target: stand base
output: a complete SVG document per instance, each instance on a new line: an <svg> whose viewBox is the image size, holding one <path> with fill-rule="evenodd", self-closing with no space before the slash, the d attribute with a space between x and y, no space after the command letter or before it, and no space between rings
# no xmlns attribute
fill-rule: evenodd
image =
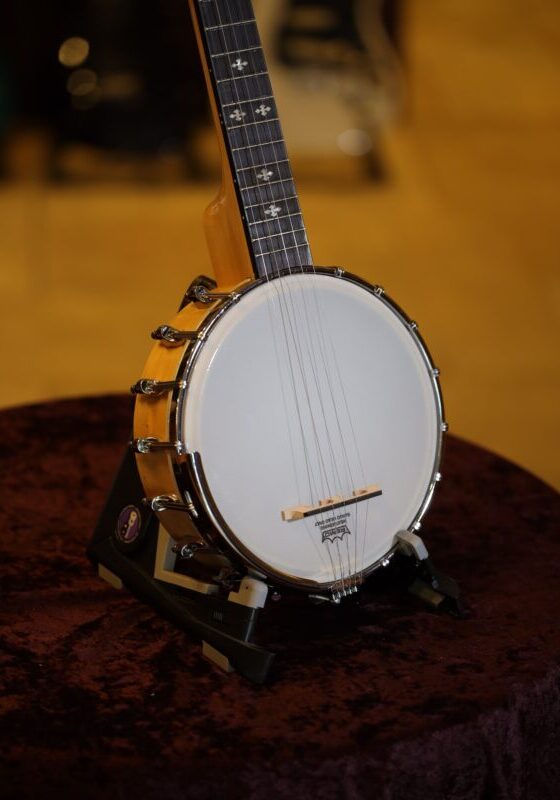
<svg viewBox="0 0 560 800"><path fill-rule="evenodd" d="M232 601L225 595L205 593L169 583L155 577L159 526L159 522L154 513L145 509L142 504L144 492L137 472L133 453L126 453L86 554L98 567L100 575L114 586L124 586L142 600L149 603L163 615L205 643L207 656L224 669L232 668L254 682L264 683L274 660L274 654L250 641L260 608ZM137 515L133 534L123 528L126 524L126 514L130 515L131 511ZM220 654L225 661L213 656L214 652Z"/></svg>
<svg viewBox="0 0 560 800"><path fill-rule="evenodd" d="M438 569L433 562L422 539L416 534L410 531L403 531L396 535L401 554L407 558L409 570L408 591L434 610L442 611L456 617L465 618L469 615L468 609L461 598L459 586L455 580Z"/></svg>
<svg viewBox="0 0 560 800"><path fill-rule="evenodd" d="M169 535L162 529L155 514L143 505L144 492L132 452L127 452L124 458L93 536L87 548L87 555L98 567L99 575L117 589L125 587L174 623L202 641L202 655L227 672L235 670L253 682L263 683L269 674L276 655L251 641L258 615L265 602L268 588L262 581L247 575L242 581L239 592L226 593L218 584L190 577L174 569L178 560L171 550ZM404 569L403 586L431 608L460 616L466 616L456 582L435 568L421 540L415 533L403 532L397 536Z"/></svg>

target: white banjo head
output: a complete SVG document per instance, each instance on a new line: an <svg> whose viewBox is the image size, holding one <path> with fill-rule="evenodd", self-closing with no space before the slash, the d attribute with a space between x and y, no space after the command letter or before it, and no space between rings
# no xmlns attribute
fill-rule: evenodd
<svg viewBox="0 0 560 800"><path fill-rule="evenodd" d="M442 414L439 390L427 352L408 320L390 302L358 279L325 272L294 273L257 284L217 318L186 372L189 387L178 407L177 431L188 453L197 453L204 479L197 487L221 534L249 565L276 579L308 589L347 586L357 582L391 553L397 532L412 528L427 507L436 481L441 442Z"/></svg>

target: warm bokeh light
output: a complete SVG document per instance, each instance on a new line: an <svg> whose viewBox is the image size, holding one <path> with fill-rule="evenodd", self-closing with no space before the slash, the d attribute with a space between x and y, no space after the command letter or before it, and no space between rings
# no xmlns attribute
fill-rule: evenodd
<svg viewBox="0 0 560 800"><path fill-rule="evenodd" d="M139 76L132 72L117 71L104 74L102 88L103 96L105 100L120 101L139 96L143 88L142 83Z"/></svg>
<svg viewBox="0 0 560 800"><path fill-rule="evenodd" d="M67 89L72 95L79 96L87 95L95 90L97 86L97 75L92 69L79 69L72 72L68 78L66 85Z"/></svg>
<svg viewBox="0 0 560 800"><path fill-rule="evenodd" d="M58 58L61 64L69 68L73 68L79 66L85 62L89 54L90 46L87 40L81 37L74 36L67 39L61 44L58 53Z"/></svg>
<svg viewBox="0 0 560 800"><path fill-rule="evenodd" d="M372 148L372 140L370 136L366 131L358 129L348 129L339 134L337 141L339 147L345 154L358 157L367 154Z"/></svg>

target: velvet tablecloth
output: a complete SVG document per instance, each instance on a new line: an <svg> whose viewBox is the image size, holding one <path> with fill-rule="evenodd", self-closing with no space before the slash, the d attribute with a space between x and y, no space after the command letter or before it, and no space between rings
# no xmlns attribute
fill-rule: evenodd
<svg viewBox="0 0 560 800"><path fill-rule="evenodd" d="M1 798L106 798L110 800L198 800L279 798L417 800L556 800L560 795L560 552L558 495L539 480L497 456L449 436L443 468L444 479L422 533L437 564L459 581L473 612L466 621L433 614L408 595L383 587L374 601L348 609L301 607L280 603L261 616L261 635L278 653L278 668L270 684L255 687L237 674L226 675L200 657L200 645L125 591L119 592L98 579L84 552L129 435L130 405L128 398L109 397L52 403L0 413L1 685Z"/></svg>

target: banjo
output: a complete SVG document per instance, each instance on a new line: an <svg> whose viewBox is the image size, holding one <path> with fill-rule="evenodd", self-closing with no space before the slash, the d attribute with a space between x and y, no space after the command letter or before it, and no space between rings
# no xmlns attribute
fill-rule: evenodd
<svg viewBox="0 0 560 800"><path fill-rule="evenodd" d="M136 383L133 449L147 502L174 543L174 552L220 564L221 574L246 574L269 586L298 590L336 602L357 592L371 574L387 566L403 537L418 531L438 481L444 423L438 373L415 324L383 291L341 268L325 268L314 265L253 10L250 0L190 0L223 160L223 179L218 196L205 212L204 225L216 280L202 276L193 282L177 315L152 333L154 342L141 379Z"/></svg>

